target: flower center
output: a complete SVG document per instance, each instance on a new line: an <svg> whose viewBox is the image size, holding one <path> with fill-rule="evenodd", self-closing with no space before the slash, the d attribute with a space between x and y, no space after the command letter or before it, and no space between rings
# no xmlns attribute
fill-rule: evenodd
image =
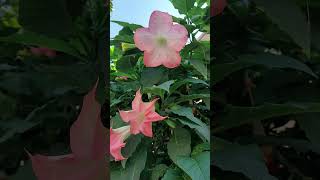
<svg viewBox="0 0 320 180"><path fill-rule="evenodd" d="M167 45L167 41L166 38L162 37L158 37L157 40L157 44L161 47L166 46Z"/></svg>
<svg viewBox="0 0 320 180"><path fill-rule="evenodd" d="M145 117L145 116L144 112L143 112L139 113L139 114L137 118L137 120L139 123L140 124L144 121Z"/></svg>

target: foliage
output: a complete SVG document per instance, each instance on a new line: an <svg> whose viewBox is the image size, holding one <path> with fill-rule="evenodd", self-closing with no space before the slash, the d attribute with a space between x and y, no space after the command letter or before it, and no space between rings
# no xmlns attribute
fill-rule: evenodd
<svg viewBox="0 0 320 180"><path fill-rule="evenodd" d="M314 0L297 0L293 1L281 0L229 0L227 8L219 15L212 17L211 22L214 26L212 39L214 49L212 65L213 101L214 120L211 125L212 148L211 165L213 169L215 179L286 179L319 179L319 134L318 130L319 126L318 116L320 108L319 97L319 46L318 42L319 32L319 23L316 19L319 15L319 2Z"/></svg>
<svg viewBox="0 0 320 180"><path fill-rule="evenodd" d="M181 50L182 61L180 66L173 69L169 69L162 66L152 68L143 66L143 53L135 46L133 38L134 31L142 25L133 24L112 20L113 23L117 23L123 27L119 34L110 40L110 84L111 128L119 128L125 124L121 119L117 110L130 110L132 101L136 91L140 88L143 95L143 101L148 102L155 98L160 98L156 105L156 111L163 116L168 116L168 118L153 125L154 136L151 138L139 135L131 135L126 142L127 143L122 152L126 160L122 160L121 163L111 160L111 179L129 179L133 180L146 179L195 179L199 180L209 179L209 148L200 148L199 146L210 142L209 125L210 98L209 84L210 76L209 69L210 43L205 41L198 41L195 35L199 32L209 33L210 7L203 4L209 4L209 1L199 0L171 0L174 7L184 16L183 18L173 17L174 21L186 27L189 33L190 42ZM189 168L193 166L198 167L190 172Z"/></svg>
<svg viewBox="0 0 320 180"><path fill-rule="evenodd" d="M99 76L101 80L99 84L97 98L102 104L105 100L106 95L105 86L105 80L102 74L104 65L99 60L102 55L106 60L106 54L104 42L109 31L107 27L107 15L103 1L87 0L73 1L75 0L57 1L45 0L41 1L27 0L20 1L14 0L5 0L0 2L0 52L0 107L1 111L0 120L0 170L12 175L12 179L28 176L31 172L28 167L19 167L21 163L29 159L26 152L48 155L60 155L70 152L69 141L69 130L71 125L76 119L82 105L82 98L93 86ZM31 54L30 47L45 47L57 51L57 55L51 58ZM105 125L108 122L105 115L102 115Z"/></svg>

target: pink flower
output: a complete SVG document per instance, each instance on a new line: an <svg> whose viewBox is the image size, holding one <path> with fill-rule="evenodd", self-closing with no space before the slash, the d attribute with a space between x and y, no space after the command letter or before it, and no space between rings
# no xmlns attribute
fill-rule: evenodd
<svg viewBox="0 0 320 180"><path fill-rule="evenodd" d="M40 47L39 48L31 47L30 50L34 55L39 56L46 56L50 58L54 58L56 55L56 51L52 50L48 48Z"/></svg>
<svg viewBox="0 0 320 180"><path fill-rule="evenodd" d="M39 180L88 180L93 179L102 180L106 179L106 172L107 163L105 157L108 152L108 145L107 130L103 125L100 117L101 105L96 100L95 96L98 80L93 89L84 97L82 109L77 119L70 129L70 144L72 152L73 153L61 156L53 156L33 155L29 154L35 174Z"/></svg>
<svg viewBox="0 0 320 180"><path fill-rule="evenodd" d="M142 133L146 136L151 137L153 136L152 129L152 122L160 121L165 119L167 117L163 117L159 115L159 114L155 112L155 104L158 99L154 99L153 101L149 102L146 103L142 101L142 96L139 89L136 93L136 95L132 103L132 110L130 111L119 111L121 116L122 120L126 122L130 122L130 126L131 126L130 130L132 134L137 134L141 132Z"/></svg>
<svg viewBox="0 0 320 180"><path fill-rule="evenodd" d="M134 40L136 45L140 50L144 51L144 63L146 67L156 67L162 65L168 68L174 68L180 65L181 58L179 53L186 43L188 38L188 32L185 27L179 24L174 24L171 16L167 13L162 12L158 11L154 11L151 15L148 28L138 28L134 35Z"/></svg>
<svg viewBox="0 0 320 180"><path fill-rule="evenodd" d="M115 158L115 161L123 160L126 159L122 156L121 151L121 150L125 145L124 141L130 136L130 126L123 126L123 127L115 129L110 128L110 151L111 155Z"/></svg>

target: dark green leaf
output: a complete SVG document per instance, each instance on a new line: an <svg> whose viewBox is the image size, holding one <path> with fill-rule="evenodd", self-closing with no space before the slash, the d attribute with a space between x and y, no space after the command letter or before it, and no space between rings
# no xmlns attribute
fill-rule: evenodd
<svg viewBox="0 0 320 180"><path fill-rule="evenodd" d="M265 12L271 19L274 23L278 25L280 29L284 31L302 48L303 48L308 56L310 55L310 36L309 27L306 16L301 10L295 3L295 1L287 0L254 0L259 7L262 7ZM282 8L285 7L285 9Z"/></svg>
<svg viewBox="0 0 320 180"><path fill-rule="evenodd" d="M219 127L213 129L213 132L221 131L242 125L244 124L271 118L295 114L311 113L316 112L320 112L320 103L297 103L277 104L273 104L267 103L261 106L251 107L245 107L229 106L226 113L221 114L221 116L216 118L217 123L219 123Z"/></svg>
<svg viewBox="0 0 320 180"><path fill-rule="evenodd" d="M173 135L170 139L167 145L168 153L168 154L172 161L176 163L178 155L179 156L189 156L191 152L191 146L190 148L191 142L191 137L189 131L185 129L181 128L175 128L174 131Z"/></svg>
<svg viewBox="0 0 320 180"><path fill-rule="evenodd" d="M211 160L214 165L224 170L229 171L238 172L242 173L248 177L253 180L275 180L277 179L269 174L264 162L263 155L261 151L257 145L252 145L242 146L235 144L231 144L226 142L226 145L219 146L224 148L217 149L214 147L212 154ZM219 143L224 143L224 141L219 141ZM215 141L215 139L212 140Z"/></svg>
<svg viewBox="0 0 320 180"><path fill-rule="evenodd" d="M210 152L203 152L198 154L193 157L192 158L188 157L181 156L177 158L177 165L187 174L193 179L202 180L209 180L210 178Z"/></svg>
<svg viewBox="0 0 320 180"><path fill-rule="evenodd" d="M168 168L168 166L164 164L159 164L155 166L152 171L151 180L159 180L166 172Z"/></svg>
<svg viewBox="0 0 320 180"><path fill-rule="evenodd" d="M66 4L64 0L54 0L56 1L48 0L44 0L40 1L36 0L20 0L19 3L19 21L22 26L26 29L35 32L52 36L64 36L68 35L71 31L71 18L68 13L66 9Z"/></svg>

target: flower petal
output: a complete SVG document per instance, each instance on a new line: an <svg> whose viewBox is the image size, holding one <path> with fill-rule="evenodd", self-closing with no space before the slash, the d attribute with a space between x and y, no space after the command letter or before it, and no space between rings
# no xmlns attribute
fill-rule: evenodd
<svg viewBox="0 0 320 180"><path fill-rule="evenodd" d="M107 130L102 124L100 116L101 106L95 98L95 94L98 83L98 80L95 85L91 91L84 97L83 104L82 108L77 120L74 123L70 129L70 144L72 152L77 156L82 158L91 159L103 159L106 154L107 154L108 150L107 138L106 134Z"/></svg>
<svg viewBox="0 0 320 180"><path fill-rule="evenodd" d="M173 25L169 32L166 35L167 40L168 42L168 46L178 52L185 46L188 39L188 33L187 29L183 26L179 24L174 24L176 25Z"/></svg>
<svg viewBox="0 0 320 180"><path fill-rule="evenodd" d="M147 114L146 119L144 122L154 122L163 120L167 118L167 117L160 116L158 113L154 112L151 112Z"/></svg>
<svg viewBox="0 0 320 180"><path fill-rule="evenodd" d="M135 95L135 97L132 103L132 109L135 110L139 111L140 107L140 106L143 102L142 99L142 95L140 91L140 90L139 88Z"/></svg>
<svg viewBox="0 0 320 180"><path fill-rule="evenodd" d="M130 121L130 130L131 134L134 134L135 135L140 133L141 125L144 123L138 122L135 118L135 120Z"/></svg>
<svg viewBox="0 0 320 180"><path fill-rule="evenodd" d="M151 51L153 50L155 45L154 42L154 36L150 31L148 28L138 28L135 32L134 37L134 41L136 46L142 51Z"/></svg>
<svg viewBox="0 0 320 180"><path fill-rule="evenodd" d="M166 58L165 55L161 49L156 49L151 52L149 52L145 51L144 54L144 63L146 67L156 67L161 65L163 61L165 61Z"/></svg>
<svg viewBox="0 0 320 180"><path fill-rule="evenodd" d="M180 52L172 51L174 50L170 50L166 52L167 54L168 59L167 57L162 63L165 67L170 68L174 68L180 65L181 61L181 57L179 53Z"/></svg>
<svg viewBox="0 0 320 180"><path fill-rule="evenodd" d="M150 112L156 111L155 110L155 104L159 99L160 98L156 98L154 99L150 102L147 102L143 103L143 106L142 111L145 111L146 114Z"/></svg>
<svg viewBox="0 0 320 180"><path fill-rule="evenodd" d="M122 155L121 152L121 150L124 146L125 148L125 143L123 143L125 139L124 138L128 135L126 134L130 132L129 131L130 126L125 126L120 128L114 129L110 128L110 152L111 154L115 159L117 161L125 159Z"/></svg>
<svg viewBox="0 0 320 180"><path fill-rule="evenodd" d="M77 159L71 154L64 156L52 156L54 157L39 155L32 156L29 154L34 172L38 179L39 180L86 180L91 179L104 180L106 177L106 173L105 168L107 165L105 160L85 160Z"/></svg>
<svg viewBox="0 0 320 180"><path fill-rule="evenodd" d="M136 119L136 118L138 114L138 112L136 111L119 111L119 114L121 118L124 122L128 122L132 120Z"/></svg>
<svg viewBox="0 0 320 180"><path fill-rule="evenodd" d="M169 31L170 30L173 23L172 16L167 13L159 11L154 11L151 15L150 17L149 24L150 31L154 33L164 33Z"/></svg>
<svg viewBox="0 0 320 180"><path fill-rule="evenodd" d="M153 136L152 127L152 123L150 122L144 122L142 127L141 131L144 135L148 137L152 137Z"/></svg>

